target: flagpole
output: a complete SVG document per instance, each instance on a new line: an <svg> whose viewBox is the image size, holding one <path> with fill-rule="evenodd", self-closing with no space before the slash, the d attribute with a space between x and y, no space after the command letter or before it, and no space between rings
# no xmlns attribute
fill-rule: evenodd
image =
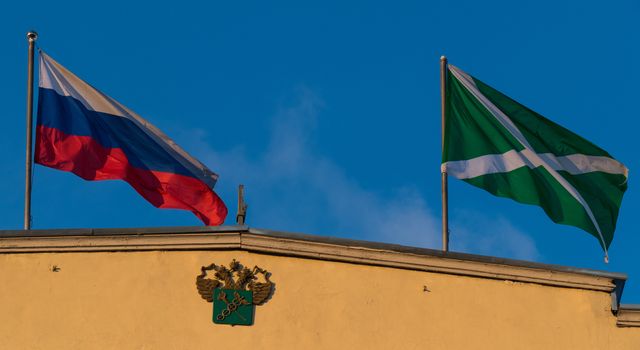
<svg viewBox="0 0 640 350"><path fill-rule="evenodd" d="M449 241L448 218L448 181L446 169L441 168L442 200L442 250L446 252L449 250ZM441 150L444 151L445 125L445 93L446 81L447 59L445 56L441 56L440 60L441 86L441 134L442 138L441 145Z"/></svg>
<svg viewBox="0 0 640 350"><path fill-rule="evenodd" d="M38 35L35 31L29 31L27 34L27 39L29 44L28 51L28 76L27 97L26 120L26 162L25 183L24 230L31 230L31 209L32 165L32 141L33 97L34 67L34 48Z"/></svg>

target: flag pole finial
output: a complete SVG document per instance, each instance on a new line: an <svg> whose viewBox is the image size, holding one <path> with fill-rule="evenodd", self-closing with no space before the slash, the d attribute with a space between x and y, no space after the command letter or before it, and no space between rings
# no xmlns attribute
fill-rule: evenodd
<svg viewBox="0 0 640 350"><path fill-rule="evenodd" d="M36 41L38 37L38 33L36 31L32 30L30 31L28 31L26 35L27 37L27 39L30 43Z"/></svg>

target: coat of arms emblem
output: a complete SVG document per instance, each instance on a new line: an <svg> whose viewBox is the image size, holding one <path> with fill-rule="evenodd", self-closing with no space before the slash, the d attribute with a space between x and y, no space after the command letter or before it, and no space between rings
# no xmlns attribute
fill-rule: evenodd
<svg viewBox="0 0 640 350"><path fill-rule="evenodd" d="M201 274L196 277L197 290L203 299L213 303L213 322L217 324L244 325L249 325L253 324L254 305L261 305L267 301L273 292L273 284L269 278L271 273L256 266L252 269L245 267L234 259L227 267L220 265L213 264L201 267ZM210 270L215 278L207 278Z"/></svg>

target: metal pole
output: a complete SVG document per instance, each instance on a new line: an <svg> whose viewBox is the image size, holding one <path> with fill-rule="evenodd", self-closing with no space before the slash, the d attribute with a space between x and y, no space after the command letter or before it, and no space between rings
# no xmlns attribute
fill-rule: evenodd
<svg viewBox="0 0 640 350"><path fill-rule="evenodd" d="M449 248L448 212L448 181L446 169L442 168L441 171L442 195L442 250L446 252ZM441 85L441 135L442 137L441 148L444 152L445 124L445 103L446 105L445 96L446 81L447 67L447 59L445 56L441 56L440 61Z"/></svg>
<svg viewBox="0 0 640 350"><path fill-rule="evenodd" d="M32 141L33 97L34 67L34 48L38 35L35 31L29 31L27 34L27 39L29 44L28 51L28 76L27 97L26 120L26 162L25 185L24 230L30 230L31 226L31 189L32 185L31 181L32 175Z"/></svg>

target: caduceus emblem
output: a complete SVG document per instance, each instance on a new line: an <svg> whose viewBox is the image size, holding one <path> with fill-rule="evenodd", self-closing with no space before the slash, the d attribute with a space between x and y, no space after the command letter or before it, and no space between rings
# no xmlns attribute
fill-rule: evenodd
<svg viewBox="0 0 640 350"><path fill-rule="evenodd" d="M213 322L218 324L249 325L253 324L253 311L255 305L261 305L269 299L273 291L273 284L270 280L270 273L256 266L252 269L245 267L234 259L227 267L220 265L212 264L201 267L201 274L196 277L197 290L203 299L213 303ZM212 271L214 278L207 278Z"/></svg>

